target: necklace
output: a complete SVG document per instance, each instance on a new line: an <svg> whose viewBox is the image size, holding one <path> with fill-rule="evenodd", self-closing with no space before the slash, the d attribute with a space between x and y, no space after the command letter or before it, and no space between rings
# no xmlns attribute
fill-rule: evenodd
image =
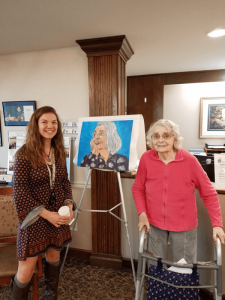
<svg viewBox="0 0 225 300"><path fill-rule="evenodd" d="M49 153L50 154L45 154L47 155L47 161L50 162L51 162L50 153L51 151L51 147Z"/></svg>

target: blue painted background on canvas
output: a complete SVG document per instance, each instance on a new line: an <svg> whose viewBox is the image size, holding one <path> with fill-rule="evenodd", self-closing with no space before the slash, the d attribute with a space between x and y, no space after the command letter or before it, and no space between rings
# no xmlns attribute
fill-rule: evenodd
<svg viewBox="0 0 225 300"><path fill-rule="evenodd" d="M90 146L90 142L92 138L92 135L98 123L98 121L84 121L82 125L80 138L79 149L78 157L77 166L80 166L83 157L91 152ZM129 154L131 137L133 122L133 120L121 120L117 121L113 121L117 127L117 131L122 141L122 146L118 152L117 153L117 154L121 154L126 156L129 160Z"/></svg>

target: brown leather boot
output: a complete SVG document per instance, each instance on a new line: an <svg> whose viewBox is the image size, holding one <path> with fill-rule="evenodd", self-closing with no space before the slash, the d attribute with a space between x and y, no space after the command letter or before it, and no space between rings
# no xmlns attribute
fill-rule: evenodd
<svg viewBox="0 0 225 300"><path fill-rule="evenodd" d="M60 264L57 266L55 266L45 261L45 277L46 291L45 289L46 300L57 300L57 294L59 279L60 270L61 264Z"/></svg>
<svg viewBox="0 0 225 300"><path fill-rule="evenodd" d="M23 288L18 287L15 281L14 282L14 277L13 277L10 283L11 297L11 299L16 300L27 300L28 298L29 291L30 287L30 283L26 286Z"/></svg>

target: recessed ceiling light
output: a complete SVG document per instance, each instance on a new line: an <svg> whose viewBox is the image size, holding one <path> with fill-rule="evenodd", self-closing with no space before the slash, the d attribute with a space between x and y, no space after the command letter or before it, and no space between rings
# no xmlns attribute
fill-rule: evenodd
<svg viewBox="0 0 225 300"><path fill-rule="evenodd" d="M222 29L218 28L208 33L207 35L211 37L217 37L224 36L225 34L225 29Z"/></svg>

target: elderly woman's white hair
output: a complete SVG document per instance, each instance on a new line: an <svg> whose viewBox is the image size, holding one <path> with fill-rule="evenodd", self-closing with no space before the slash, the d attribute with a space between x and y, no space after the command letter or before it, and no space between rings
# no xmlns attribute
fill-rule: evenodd
<svg viewBox="0 0 225 300"><path fill-rule="evenodd" d="M178 125L173 122L169 120L163 119L161 119L151 125L147 133L146 132L146 137L147 145L152 149L154 149L152 139L152 137L155 132L156 125L157 126L161 126L165 127L168 131L168 132L174 136L175 140L174 144L174 148L177 149L181 148L181 143L183 139L180 135L179 125Z"/></svg>
<svg viewBox="0 0 225 300"><path fill-rule="evenodd" d="M118 152L122 145L122 142L120 137L117 131L117 128L114 122L112 121L99 121L97 125L98 126L104 126L106 130L106 145L108 152L112 155L113 155L117 152Z"/></svg>

